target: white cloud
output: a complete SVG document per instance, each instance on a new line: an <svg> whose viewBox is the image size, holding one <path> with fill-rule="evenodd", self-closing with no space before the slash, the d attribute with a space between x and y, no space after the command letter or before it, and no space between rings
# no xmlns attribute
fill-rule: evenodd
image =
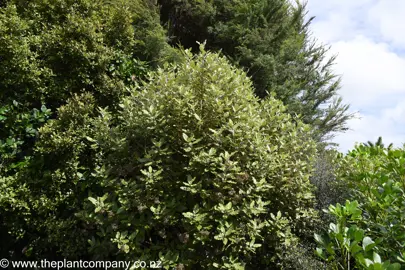
<svg viewBox="0 0 405 270"><path fill-rule="evenodd" d="M339 135L335 138L335 142L339 143L340 147L339 148L342 152L346 152L354 147L355 143L364 143L368 141L376 142L379 136L382 136L384 144L394 143L394 146L399 147L404 141L405 133L405 129L397 126L399 122L393 120L398 117L404 117L405 111L393 112L394 117L390 116L389 109L377 115L364 114L360 114L361 118L350 120L349 124L353 130L347 132ZM404 104L405 100L400 103Z"/></svg>
<svg viewBox="0 0 405 270"><path fill-rule="evenodd" d="M391 108L384 110L382 114L383 118L390 122L394 125L398 125L398 127L401 125L403 125L405 130L405 98L398 102L397 105L393 108Z"/></svg>
<svg viewBox="0 0 405 270"><path fill-rule="evenodd" d="M339 54L336 63L335 70L338 74L342 74L342 85L341 94L356 107L360 109L366 106L371 106L375 103L385 99L391 95L405 94L405 58L401 57L389 50L389 46L384 43L376 43L362 36L359 36L349 41L340 41L332 44L332 52Z"/></svg>
<svg viewBox="0 0 405 270"><path fill-rule="evenodd" d="M374 0L331 0L327 1L321 0L309 0L307 7L309 11L309 17L314 16L316 17L312 25L312 29L314 32L316 37L323 41L330 42L345 40L350 39L364 32L367 16L365 9L371 6Z"/></svg>
<svg viewBox="0 0 405 270"><path fill-rule="evenodd" d="M378 137L382 136L385 143L393 142L397 146L401 146L405 139L405 55L399 54L405 51L405 15L405 0L332 0L328 1L318 0L309 0L308 4L309 16L316 16L311 28L315 37L322 43L331 45L331 54L338 54L334 69L335 73L342 75L342 88L340 92L346 102L351 104L352 111L360 111L361 119L352 119L348 124L352 130L337 136L334 141L341 145L340 149L345 152L353 146L355 142L376 141Z"/></svg>
<svg viewBox="0 0 405 270"><path fill-rule="evenodd" d="M370 9L368 13L368 19L370 26L378 30L385 41L390 42L394 46L400 48L405 48L405 35L403 34L405 31L405 1L401 0L380 0L374 5Z"/></svg>

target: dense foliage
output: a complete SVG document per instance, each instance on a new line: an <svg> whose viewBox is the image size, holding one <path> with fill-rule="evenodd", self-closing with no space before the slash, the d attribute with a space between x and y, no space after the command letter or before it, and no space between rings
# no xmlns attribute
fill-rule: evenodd
<svg viewBox="0 0 405 270"><path fill-rule="evenodd" d="M129 259L135 257L153 260L162 260L167 267L181 264L191 269L250 267L269 266L282 262L283 250L300 240L296 237L309 229L315 215L309 177L315 146L309 137L310 127L292 121L281 103L271 97L259 103L245 74L229 65L225 59L209 53L202 53L195 57L187 51L184 64L161 69L149 78L150 83L132 90L129 98L123 98L116 125L107 110L96 111L94 98L89 94L78 96L58 110L58 120L50 122L42 128L33 161L18 177L4 181L2 202L3 211L7 210L7 223L15 236L21 235L34 253L60 255L71 257L109 258L114 255ZM30 217L23 222L19 217L24 213ZM90 248L86 245L90 238Z"/></svg>
<svg viewBox="0 0 405 270"><path fill-rule="evenodd" d="M8 148L7 159L16 151L23 157L29 156L33 146L33 136L44 119L37 111L56 113L56 109L75 93L92 92L99 106L116 107L119 99L123 94L128 75L141 76L145 65L139 60L148 61L152 65L171 53L165 38L165 33L159 23L159 17L152 7L141 1L115 1L105 2L85 0L73 1L66 0L57 1L34 0L36 1L7 1L7 5L0 9L0 116L1 125L0 140L1 149ZM2 161L7 163L21 161L21 157L16 160ZM0 170L5 169L6 164L2 164ZM18 123L14 127L9 123ZM130 70L123 65L131 66Z"/></svg>
<svg viewBox="0 0 405 270"><path fill-rule="evenodd" d="M405 170L405 153L404 149L395 149L391 147L387 148L380 144L369 146L360 145L350 152L345 159L345 171L343 171L342 176L349 184L353 192L352 197L362 203L365 218L363 227L368 228L372 236L377 239L381 240L380 248L383 253L384 257L396 260L397 256L404 262L405 248L403 244L405 241L404 215L405 207L405 184L404 180Z"/></svg>
<svg viewBox="0 0 405 270"><path fill-rule="evenodd" d="M233 63L245 69L252 78L256 94L261 98L272 92L287 106L287 111L293 114L301 114L304 122L313 125L317 131L316 138L322 140L329 138L335 132L346 130L346 121L352 117L347 107L337 95L340 81L331 70L335 58L327 58L327 48L319 44L310 36L308 28L312 19L305 20L306 11L305 6L297 2L293 6L289 0L225 0L203 1L187 0L183 1L173 0L158 0L161 5L161 17L166 26L174 44L180 43L184 46L193 48L197 51L196 40L202 42L206 40L208 49L219 51L231 59Z"/></svg>
<svg viewBox="0 0 405 270"><path fill-rule="evenodd" d="M327 49L314 41L307 30L311 21L305 21L305 6L285 0L182 1L66 0L8 0L0 3L0 257L18 260L61 259L161 261L166 269L398 269L405 264L404 198L405 150L382 145L382 140L357 146L346 155L325 149L324 141L338 131L344 131L351 116L337 94L339 80L330 69L335 58L327 59Z"/></svg>
<svg viewBox="0 0 405 270"><path fill-rule="evenodd" d="M5 187L1 195L2 199L8 196L10 200L19 193L24 194L24 200L18 205L9 201L2 205L0 226L2 239L9 239L8 227L14 230L21 226L25 227L14 240L1 241L10 248L0 248L1 253L20 253L28 248L26 241L20 240L33 224L27 225L25 209L37 209L31 214L41 216L41 210L30 204L40 190L30 189L30 177L18 183L19 174L28 170L32 174L39 173L36 177L46 174L52 161L42 165L43 158L33 158L34 151L40 128L50 119L55 118L58 108L76 93L90 92L93 97L93 106L107 106L116 111L119 101L125 93L125 86L143 77L149 67L156 66L159 62L173 54L172 50L166 42L165 32L160 25L156 7L146 1L110 1L72 0L50 1L43 0L27 1L10 0L3 3L0 10L0 176ZM6 214L12 210L22 212L16 216ZM62 148L48 149L51 155L53 151L62 151ZM10 194L7 190L15 186L15 194ZM50 201L57 203L57 197L50 197ZM14 221L20 224L13 228Z"/></svg>
<svg viewBox="0 0 405 270"><path fill-rule="evenodd" d="M395 149L391 146L385 147L380 137L376 144L371 143L358 145L346 155L340 157L338 174L340 179L349 188L347 194L352 202L347 201L344 207L339 204L329 207L331 213L336 217L337 225L330 225L330 231L329 236L323 239L319 236L318 241L328 254L332 256L327 259L341 266L337 269L346 269L350 262L347 258L351 256L355 259L356 264L366 269L400 269L400 264L405 263L405 251L404 246L405 240L404 223L405 191L404 187L405 163L405 149ZM339 252L334 251L332 242L339 240ZM323 251L319 249L320 255L326 259L326 255L323 255ZM357 246L363 242L363 249ZM338 253L343 257L336 257Z"/></svg>

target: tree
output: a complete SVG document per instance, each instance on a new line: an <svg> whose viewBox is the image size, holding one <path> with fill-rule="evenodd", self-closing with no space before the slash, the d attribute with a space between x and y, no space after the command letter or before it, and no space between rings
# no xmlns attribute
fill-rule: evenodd
<svg viewBox="0 0 405 270"><path fill-rule="evenodd" d="M235 64L245 69L253 81L256 94L260 97L265 97L271 92L287 106L287 111L292 114L301 114L304 122L312 125L317 131L316 136L317 140L326 140L332 137L334 133L347 130L347 120L354 116L348 113L349 106L344 104L337 94L340 82L337 76L332 73L331 68L336 58L327 58L328 49L316 42L311 36L308 29L312 19L305 20L305 5L298 3L293 6L289 0L240 0L226 1L222 0L208 1L201 1L189 0L185 1L167 0L160 0L161 10L161 19L166 26L173 45L180 43L187 48L198 50L195 41L207 41L207 49L220 51L230 59Z"/></svg>

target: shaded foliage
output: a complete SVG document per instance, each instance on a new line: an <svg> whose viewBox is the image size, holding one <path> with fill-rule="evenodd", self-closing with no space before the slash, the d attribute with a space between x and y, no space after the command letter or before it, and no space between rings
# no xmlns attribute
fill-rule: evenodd
<svg viewBox="0 0 405 270"><path fill-rule="evenodd" d="M108 106L115 110L119 100L125 93L125 87L135 80L141 80L151 66L156 66L161 61L175 57L175 53L166 42L165 32L160 25L156 7L147 1L99 1L79 0L48 1L44 0L24 1L10 0L0 11L0 110L3 117L8 118L7 122L0 120L0 142L14 145L5 152L1 162L4 168L6 163L18 163L30 156L35 140L36 131L34 131L46 121L20 120L35 117L42 108L53 113L74 94L88 92L92 93L99 106ZM26 130L26 136L19 131L17 135L15 129ZM18 144L19 154L15 155L16 144ZM18 127L11 127L14 121ZM51 119L55 115L48 115Z"/></svg>
<svg viewBox="0 0 405 270"><path fill-rule="evenodd" d="M69 0L53 1L41 0L27 1L11 0L1 3L0 12L0 176L5 189L1 200L9 195L9 201L15 196L23 196L24 200L14 204L2 204L0 223L2 239L14 239L4 242L11 248L1 248L1 252L21 253L23 248L28 248L26 238L36 241L44 241L38 236L30 236L30 231L39 229L44 226L41 222L30 224L25 219L25 215L42 216L43 201L37 197L41 195L41 189L30 186L32 180L29 174L22 183L18 180L22 172L44 177L37 183L44 183L50 176L46 172L54 167L52 156L65 148L55 149L55 154L49 154L49 161L45 162L38 154L33 158L40 128L51 119L55 118L58 109L76 94L91 93L93 107L107 106L116 111L118 102L126 92L125 87L142 79L150 68L158 65L159 61L170 59L175 53L166 42L165 32L159 22L159 16L154 5L148 1L109 1ZM49 196L49 208L68 216L70 212L64 208L52 208L52 203L58 203L57 195ZM79 144L66 149L63 153L67 155ZM8 211L21 211L20 215L8 215ZM16 230L22 226L24 230L15 235ZM60 184L65 180L53 179ZM48 233L42 230L43 236ZM67 208L74 207L74 203ZM10 238L10 231L14 236Z"/></svg>

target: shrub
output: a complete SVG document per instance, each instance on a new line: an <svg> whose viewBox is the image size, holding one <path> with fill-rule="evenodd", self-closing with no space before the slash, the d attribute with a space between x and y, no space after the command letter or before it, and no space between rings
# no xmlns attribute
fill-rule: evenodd
<svg viewBox="0 0 405 270"><path fill-rule="evenodd" d="M182 266L192 269L237 269L245 267L253 269L275 266L286 247L296 245L298 235L304 232L315 217L312 190L308 179L315 148L314 142L309 139L309 128L300 122L294 123L282 104L271 97L261 102L254 96L251 82L243 72L230 66L225 59L215 54L203 52L194 57L187 51L184 64L161 69L150 78L150 83L132 92L132 96L123 100L120 126L110 135L115 142L106 142L104 133L97 141L103 140L107 149L113 149L106 157L111 179L105 181L106 191L102 196L89 198L88 209L80 214L88 223L95 224L102 235L91 240L92 247L99 254L121 252L126 259L135 257L150 260L163 260L165 267ZM111 240L116 245L114 250L105 251L105 247L110 246Z"/></svg>
<svg viewBox="0 0 405 270"><path fill-rule="evenodd" d="M405 174L405 153L404 148L393 149L390 145L388 148L381 144L372 145L358 145L343 158L340 173L341 178L351 189L351 194L352 198L358 200L363 210L364 219L361 226L368 229L371 236L375 239L381 239L380 249L382 250L382 256L387 259L398 260L404 263L405 250L403 246L405 231L403 227L404 222L405 200L404 194L405 188L403 175Z"/></svg>
<svg viewBox="0 0 405 270"><path fill-rule="evenodd" d="M315 238L320 246L316 250L317 254L326 261L331 262L330 266L334 269L338 269L347 270L351 269L386 270L400 270L402 266L398 263L391 263L390 260L383 261L381 257L378 253L381 250L379 246L381 239L375 242L367 235L364 230L355 225L362 220L362 210L360 209L357 201L346 201L345 205L336 204L336 206L330 205L328 212L335 218L336 223L330 223L328 233L321 235L315 234Z"/></svg>
<svg viewBox="0 0 405 270"><path fill-rule="evenodd" d="M87 258L87 239L91 231L73 215L81 208L90 191L95 193L99 188L99 180L91 175L99 164L97 157L98 149L91 147L92 142L88 140L98 130L94 118L96 114L95 98L88 93L70 99L67 105L58 109L58 120L51 120L43 127L39 129L40 138L31 157L27 158L23 167L12 176L6 177L0 177L0 202L1 216L4 229L1 233L14 240L7 243L8 247L0 250L6 255L21 258L27 256L34 258L45 258L49 259L64 256L70 258Z"/></svg>
<svg viewBox="0 0 405 270"><path fill-rule="evenodd" d="M29 2L10 0L0 4L0 150L0 238L5 239L0 246L0 255L16 258L125 259L161 260L166 267L188 268L267 269L297 267L291 257L300 256L298 262L308 265L321 265L310 258L305 258L307 250L300 245L301 238L308 238L317 216L309 178L315 154L314 132L298 118L289 116L287 107L270 96L260 100L254 96L254 88L244 72L233 67L222 57L203 51L197 57L186 51L183 59L168 45L154 5L149 1L34 0ZM142 81L150 68L174 58L183 64L165 66ZM134 87L127 93L126 87Z"/></svg>
<svg viewBox="0 0 405 270"><path fill-rule="evenodd" d="M57 214L53 218L54 230L63 230L67 225L56 226L59 217L73 212L65 209L77 209L74 203L68 207L53 206L60 204L68 205L71 201L62 194L60 189L56 189L55 193L48 194L40 185L49 185L50 190L54 191L54 186L49 181L72 192L71 187L61 184L72 180L72 171L80 170L75 159L81 151L80 138L63 138L62 132L54 137L53 148L49 146L46 150L41 150L41 146L34 152L39 130L49 119L55 118L58 108L75 94L90 93L92 103L86 104L87 111L102 106L109 106L113 110L125 92L125 85L141 79L148 69L171 54L171 48L166 44L165 32L160 25L157 7L147 1L120 1L63 0L57 1L40 0L26 1L11 0L2 2L0 6L0 182L1 189L0 202L0 237L7 240L0 250L6 254L11 253L17 257L24 249L28 255L31 246L37 247L34 253L46 256L60 251L51 244L63 240L53 236L49 229L52 218L47 216L59 211L66 212ZM57 133L52 123L43 131L43 135ZM63 165L51 162L59 155L64 160L72 161ZM74 128L80 129L82 120L76 119L71 121ZM72 244L71 249L86 253L86 249L80 249L81 245ZM40 236L50 234L50 238L45 240ZM69 246L64 253L72 254ZM61 244L69 245L71 238ZM53 171L56 165L60 167L58 172ZM73 136L78 131L65 134ZM67 143L79 144L66 147ZM86 111L83 107L77 111ZM28 218L31 214L37 218ZM82 158L90 160L91 156ZM47 241L51 242L46 249Z"/></svg>
<svg viewBox="0 0 405 270"><path fill-rule="evenodd" d="M277 99L281 100L289 113L302 115L301 119L304 123L311 124L317 132L313 133L318 140L329 140L335 133L347 130L347 121L354 116L348 112L348 107L337 94L340 82L338 77L334 74L332 68L335 58L329 58L327 47L319 44L310 34L309 27L313 18L308 17L305 3L297 1L281 0L216 0L208 1L186 0L157 0L160 5L161 20L166 24L172 44L181 44L187 48L192 48L197 51L196 41L206 41L208 49L219 51L228 57L233 64L245 69L252 80L256 94L262 98L271 93L275 94Z"/></svg>
<svg viewBox="0 0 405 270"><path fill-rule="evenodd" d="M343 204L347 198L348 200L350 191L349 191L345 183L339 179L337 175L339 170L339 161L342 154L334 149L322 149L318 151L318 155L315 162L314 171L310 178L311 183L316 187L315 193L316 201L316 208L320 213L322 222L319 226L326 229L333 220L332 216L324 212L323 210L328 209L330 205L334 205L338 203Z"/></svg>
<svg viewBox="0 0 405 270"><path fill-rule="evenodd" d="M160 25L157 7L145 0L125 1L118 0L110 1L73 0L50 1L44 0L24 1L10 0L0 7L0 100L0 113L11 122L19 117L25 118L40 110L43 105L53 113L47 118L54 118L56 110L76 93L91 92L98 106L109 106L112 110L117 105L119 100L125 93L125 85L131 84L133 80L141 80L148 69L172 55L172 50L166 42L165 32ZM0 119L0 143L9 139L19 143L20 153L9 162L18 164L31 154L36 137L20 134L16 138L12 127ZM34 124L25 122L17 124L23 129L33 130L43 125L46 121ZM9 109L17 103L19 108Z"/></svg>
<svg viewBox="0 0 405 270"><path fill-rule="evenodd" d="M123 86L121 81L109 73L109 66L123 57L136 57L146 61L157 61L165 44L165 35L159 24L159 17L152 6L148 6L145 1L91 1L87 0L73 1L69 0L55 1L36 0L25 3L18 1L9 1L6 7L0 8L0 48L1 64L0 71L1 76L0 85L2 91L0 97L0 102L5 103L13 99L28 106L34 106L41 102L45 102L53 110L65 103L72 93L87 92L92 92L102 106L114 104L122 93ZM151 37L161 35L160 39ZM154 50L150 47L160 47Z"/></svg>
<svg viewBox="0 0 405 270"><path fill-rule="evenodd" d="M316 215L309 176L316 144L311 140L309 127L288 115L280 102L271 97L259 102L245 73L230 66L224 58L204 51L196 56L186 51L183 65L167 67L151 74L149 82L134 89L129 97L123 99L118 117L113 116L106 110L98 109L91 94L76 96L58 110L58 119L47 123L40 131L40 137L34 155L25 169L13 178L2 179L0 202L8 229L22 247L36 257L50 256L54 257L77 258L161 260L166 268L174 267L192 269L271 269L284 263L285 251L299 242L299 235L307 234Z"/></svg>

